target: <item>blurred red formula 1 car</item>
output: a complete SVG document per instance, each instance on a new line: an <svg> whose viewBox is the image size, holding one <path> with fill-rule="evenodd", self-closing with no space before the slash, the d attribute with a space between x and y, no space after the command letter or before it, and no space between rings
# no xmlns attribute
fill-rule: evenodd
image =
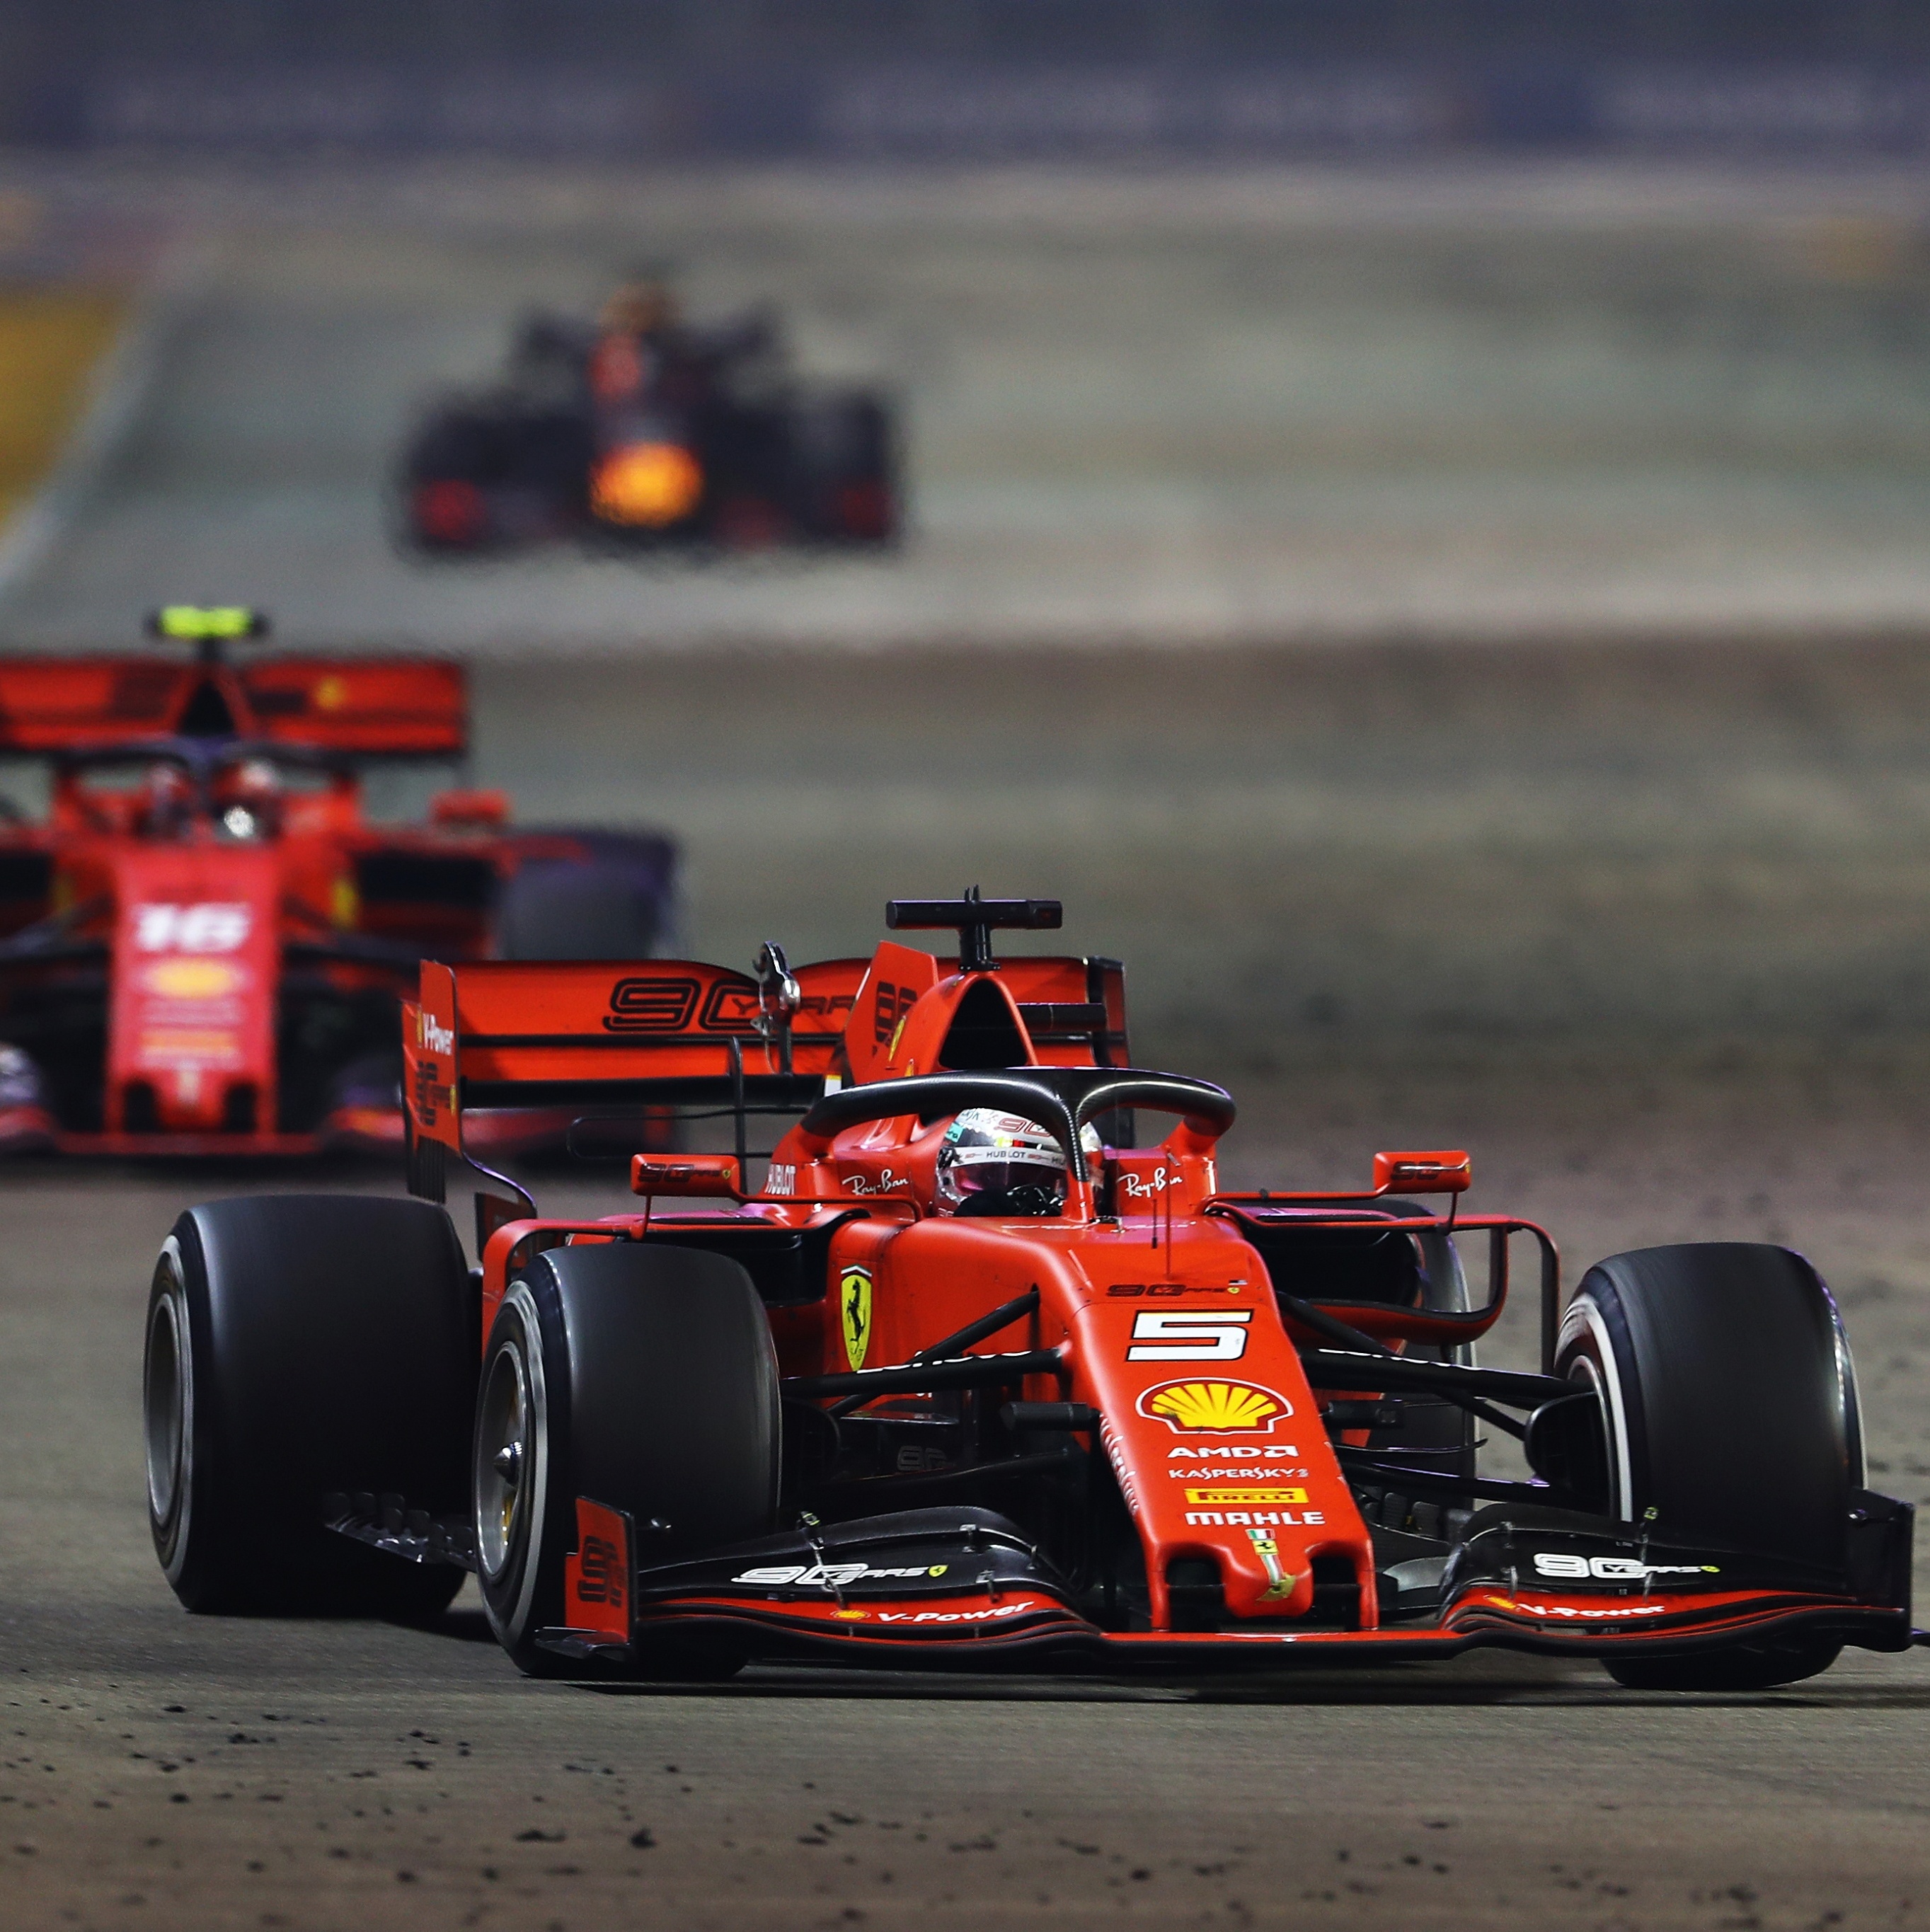
<svg viewBox="0 0 1930 1932"><path fill-rule="evenodd" d="M433 659L272 656L232 663L229 646L263 628L251 612L181 608L161 614L158 628L193 650L112 657L0 658L0 756L51 765L49 811L38 820L0 800L0 1150L279 1154L401 1144L398 999L414 990L421 958L647 954L668 938L675 853L662 839L588 832L510 830L501 794L443 791L425 826L374 825L363 813L362 772L383 761L457 760L466 749L467 700L461 669ZM527 1113L492 1121L483 1138L514 1146L556 1130Z"/></svg>
<svg viewBox="0 0 1930 1932"><path fill-rule="evenodd" d="M316 1196L218 1202L179 1220L153 1279L146 1362L152 1528L169 1581L194 1609L352 1603L392 1614L434 1611L473 1569L498 1638L527 1672L671 1676L728 1672L750 1658L913 1665L1213 1666L1442 1658L1480 1645L1598 1658L1626 1685L1725 1688L1787 1682L1826 1669L1844 1646L1907 1647L1911 1510L1865 1488L1857 1393L1833 1302L1809 1264L1781 1247L1722 1244L1627 1252L1590 1268L1563 1306L1549 1237L1517 1216L1456 1212L1469 1171L1460 1152L1382 1153L1370 1189L1348 1196L1223 1190L1214 1156L1235 1110L1221 1088L1127 1064L1121 970L1100 958L992 959L992 928L1057 926L1055 902L979 899L894 904L893 926L959 928L956 961L899 946L791 971L769 946L755 980L705 964L428 964L406 1020L413 1190L439 1201L473 1109L522 1097L611 1115L671 1099L733 1116L739 1154L634 1156L634 1209L585 1221L479 1196L482 1266L469 1274L446 1211L428 1201ZM1534 1372L1477 1364L1475 1346L1502 1312L1513 1247L1536 1256L1543 1360ZM789 1113L760 1192L744 1186L747 1120ZM1484 1467L1476 1428L1518 1442L1529 1475Z"/></svg>

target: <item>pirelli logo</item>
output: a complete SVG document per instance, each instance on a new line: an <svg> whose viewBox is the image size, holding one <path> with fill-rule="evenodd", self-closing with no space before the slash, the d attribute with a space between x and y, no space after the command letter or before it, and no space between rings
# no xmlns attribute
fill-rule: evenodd
<svg viewBox="0 0 1930 1932"><path fill-rule="evenodd" d="M1256 1504L1292 1507L1304 1504L1308 1501L1307 1492L1302 1487L1216 1486L1187 1488L1184 1492L1187 1502L1191 1504Z"/></svg>
<svg viewBox="0 0 1930 1932"><path fill-rule="evenodd" d="M608 999L609 1010L602 1020L604 1029L615 1033L679 1033L687 1028L699 998L700 983L692 976L635 976L622 978L613 986Z"/></svg>

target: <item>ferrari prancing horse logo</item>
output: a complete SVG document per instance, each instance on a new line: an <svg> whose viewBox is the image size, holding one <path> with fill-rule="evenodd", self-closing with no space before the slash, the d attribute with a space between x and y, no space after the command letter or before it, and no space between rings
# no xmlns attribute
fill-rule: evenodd
<svg viewBox="0 0 1930 1932"><path fill-rule="evenodd" d="M872 1324L872 1276L868 1268L849 1265L841 1271L839 1290L842 1330L847 1358L852 1370L863 1368L868 1350Z"/></svg>

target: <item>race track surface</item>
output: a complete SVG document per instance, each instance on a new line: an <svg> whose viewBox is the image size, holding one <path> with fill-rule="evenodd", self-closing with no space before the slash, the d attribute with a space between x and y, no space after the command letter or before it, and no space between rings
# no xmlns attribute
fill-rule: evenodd
<svg viewBox="0 0 1930 1932"><path fill-rule="evenodd" d="M147 1258L180 1204L251 1182L239 1176L16 1169L0 1176L0 1454L11 1478L0 1521L0 1859L10 1927L376 1928L1111 1926L1909 1928L1925 1916L1930 1653L1850 1659L1811 1684L1752 1696L1636 1695L1592 1666L1486 1654L1447 1666L1189 1682L957 1678L763 1669L720 1688L591 1689L521 1681L489 1640L470 1596L437 1629L188 1618L173 1602L148 1549L138 1470L137 1388ZM1476 1206L1517 1205L1547 1220L1577 1265L1615 1246L1698 1235L1796 1240L1835 1281L1861 1364L1876 1483L1930 1501L1930 1252L1916 1205L1929 1119L1924 1080L1818 1063L1781 1069L1662 1069L1558 1082L1331 1078L1259 1090L1228 1149L1233 1178L1340 1180L1397 1126L1434 1144L1454 1126L1478 1152ZM545 1205L590 1207L595 1190L541 1179ZM389 1176L352 1169L299 1184L386 1187Z"/></svg>
<svg viewBox="0 0 1930 1932"><path fill-rule="evenodd" d="M163 595L260 602L304 643L425 641L504 655L737 644L1244 643L1326 638L1806 634L1919 623L1930 609L1930 571L1919 537L1930 501L1924 187L1908 174L1747 176L1713 170L1282 170L1115 177L1073 172L612 174L454 164L370 171L31 163L0 159L0 184L72 226L173 236L176 248L145 320L147 386L91 497L35 564L0 587L0 635L74 644L113 641ZM710 566L548 554L509 564L415 562L395 550L386 490L407 424L428 395L491 376L517 317L538 304L584 310L639 262L671 265L698 315L774 302L811 371L884 383L904 404L913 522L902 554L848 560L770 555Z"/></svg>
<svg viewBox="0 0 1930 1932"><path fill-rule="evenodd" d="M1673 1239L1769 1239L1802 1248L1836 1287L1859 1363L1876 1485L1930 1502L1930 759L1920 184L1567 176L1536 184L1266 178L638 179L488 170L248 177L24 164L0 176L86 236L131 236L164 259L105 430L0 589L7 645L113 646L164 596L254 597L302 644L429 644L476 658L475 782L511 788L526 818L665 825L683 842L688 950L742 966L768 936L801 958L868 950L886 898L959 890L1063 896L1066 946L1127 959L1139 1059L1227 1080L1243 1106L1222 1170L1234 1184L1353 1185L1379 1146L1469 1147L1480 1206L1544 1220L1568 1263ZM1485 1654L1444 1667L1187 1682L881 1676L767 1669L717 1689L592 1690L518 1680L466 1598L436 1629L188 1618L166 1592L144 1526L137 1420L141 1321L153 1250L182 1204L249 1186L395 1188L390 1172L159 1169L0 1168L0 1923L28 1928L916 1928L1100 1925L1907 1928L1930 1914L1930 1653L1848 1660L1813 1683L1757 1696L1635 1696L1594 1668ZM641 255L676 257L700 309L775 292L816 368L887 375L911 400L917 531L895 560L642 566L573 555L429 569L397 555L383 525L384 465L416 398L485 371L525 303L581 303ZM622 1204L583 1180L542 1175L545 1207ZM419 810L428 782L396 776L378 802Z"/></svg>

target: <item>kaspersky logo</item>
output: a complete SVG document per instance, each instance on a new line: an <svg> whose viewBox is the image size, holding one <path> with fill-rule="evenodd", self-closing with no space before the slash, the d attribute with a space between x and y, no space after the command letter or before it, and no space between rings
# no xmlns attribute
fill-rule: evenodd
<svg viewBox="0 0 1930 1932"><path fill-rule="evenodd" d="M1243 1381L1196 1379L1162 1383L1142 1393L1136 1406L1141 1416L1165 1422L1176 1434L1269 1434L1276 1422L1294 1414L1291 1403L1276 1390Z"/></svg>

